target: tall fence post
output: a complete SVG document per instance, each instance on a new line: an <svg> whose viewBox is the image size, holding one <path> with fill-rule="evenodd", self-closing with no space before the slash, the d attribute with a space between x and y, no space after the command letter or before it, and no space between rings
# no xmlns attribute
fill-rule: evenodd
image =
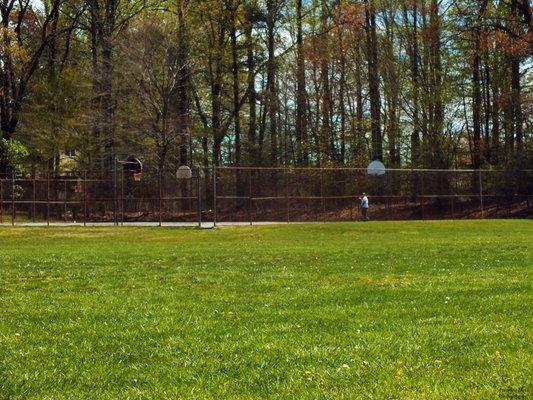
<svg viewBox="0 0 533 400"><path fill-rule="evenodd" d="M46 191L47 195L46 208L46 223L48 227L50 224L50 175L49 171L47 171L46 180L46 187L47 187Z"/></svg>
<svg viewBox="0 0 533 400"><path fill-rule="evenodd" d="M217 182L216 171L216 167L217 166L213 165L213 169L212 173L213 179L213 225L215 228L217 224Z"/></svg>
<svg viewBox="0 0 533 400"><path fill-rule="evenodd" d="M161 227L162 225L162 173L160 169L158 175L159 175L158 184L158 191L159 195L158 202L158 211L159 225L157 226Z"/></svg>
<svg viewBox="0 0 533 400"><path fill-rule="evenodd" d="M390 191L391 193L390 186L390 181L389 177L390 173L388 175L386 172L385 177L385 189L384 191L386 211L387 213L387 217L390 221L392 219L391 216L390 196Z"/></svg>
<svg viewBox="0 0 533 400"><path fill-rule="evenodd" d="M457 173L455 170L453 173L455 178L454 181L455 183L454 187L454 191L451 196L451 203L452 219L455 219L455 197L457 194L457 186L458 188L457 181Z"/></svg>
<svg viewBox="0 0 533 400"><path fill-rule="evenodd" d="M121 226L125 225L124 224L124 168L122 165L121 172L121 197L120 202L121 220Z"/></svg>
<svg viewBox="0 0 533 400"><path fill-rule="evenodd" d="M197 167L196 172L196 182L197 204L197 216L198 228L201 228L202 224L202 207L201 190L200 171L201 171L200 167Z"/></svg>
<svg viewBox="0 0 533 400"><path fill-rule="evenodd" d="M252 172L250 168L249 173L249 181L248 200L248 213L250 226L254 225L253 224L252 217Z"/></svg>
<svg viewBox="0 0 533 400"><path fill-rule="evenodd" d="M13 171L12 176L12 226L16 225L15 224L16 215L15 200L15 174Z"/></svg>
<svg viewBox="0 0 533 400"><path fill-rule="evenodd" d="M87 175L86 171L84 171L83 176L83 202L84 216L83 225L85 228L87 221L88 216L87 213Z"/></svg>
<svg viewBox="0 0 533 400"><path fill-rule="evenodd" d="M34 172L33 179L33 188L32 207L32 222L35 223L36 205L36 177Z"/></svg>
<svg viewBox="0 0 533 400"><path fill-rule="evenodd" d="M64 202L63 206L64 216L64 222L67 223L67 189L68 191L67 184L67 179L65 178L63 182L65 184L63 185L64 191Z"/></svg>
<svg viewBox="0 0 533 400"><path fill-rule="evenodd" d="M420 180L421 182L421 197L420 195L421 203L421 210L422 220L425 220L425 213L424 211L425 195L424 178L423 173ZM417 173L417 178L418 176L418 171Z"/></svg>
<svg viewBox="0 0 533 400"><path fill-rule="evenodd" d="M478 171L479 187L480 205L481 217L483 220L484 216L484 209L483 198L483 194L482 177L481 170Z"/></svg>
<svg viewBox="0 0 533 400"><path fill-rule="evenodd" d="M326 219L325 212L325 204L323 188L323 170L321 167L320 172L320 196L321 200L322 218L322 222L325 223L325 217Z"/></svg>
<svg viewBox="0 0 533 400"><path fill-rule="evenodd" d="M0 224L3 224L3 207L4 203L3 196L3 181L1 175L0 177Z"/></svg>
<svg viewBox="0 0 533 400"><path fill-rule="evenodd" d="M358 197L357 192L359 191L358 182L358 176L357 172L358 172L356 168L355 167L353 171L354 173L353 179L354 185L354 189L353 198L354 202L353 213L353 219L355 222L358 218Z"/></svg>
<svg viewBox="0 0 533 400"><path fill-rule="evenodd" d="M288 170L286 166L285 169L285 189L286 209L286 215L287 223L290 223L290 207L289 188L289 179Z"/></svg>
<svg viewBox="0 0 533 400"><path fill-rule="evenodd" d="M117 210L118 206L117 195L117 157L118 156L114 155L113 160L113 216L114 226L118 226L118 217Z"/></svg>

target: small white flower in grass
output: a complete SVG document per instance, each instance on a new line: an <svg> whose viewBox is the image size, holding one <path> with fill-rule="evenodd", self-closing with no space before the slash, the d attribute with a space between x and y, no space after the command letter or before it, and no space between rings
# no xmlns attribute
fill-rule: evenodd
<svg viewBox="0 0 533 400"><path fill-rule="evenodd" d="M344 363L346 364L341 365L338 369L338 371L346 370L350 368L348 364Z"/></svg>
<svg viewBox="0 0 533 400"><path fill-rule="evenodd" d="M448 304L450 300L450 297L446 296L445 299L445 304Z"/></svg>

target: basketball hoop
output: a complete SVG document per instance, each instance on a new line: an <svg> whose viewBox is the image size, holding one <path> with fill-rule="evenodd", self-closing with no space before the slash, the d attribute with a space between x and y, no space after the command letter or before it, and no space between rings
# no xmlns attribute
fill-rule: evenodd
<svg viewBox="0 0 533 400"><path fill-rule="evenodd" d="M123 166L123 172L131 176L135 182L139 182L141 180L143 173L143 167L141 161L134 157L130 156L124 161L118 161Z"/></svg>

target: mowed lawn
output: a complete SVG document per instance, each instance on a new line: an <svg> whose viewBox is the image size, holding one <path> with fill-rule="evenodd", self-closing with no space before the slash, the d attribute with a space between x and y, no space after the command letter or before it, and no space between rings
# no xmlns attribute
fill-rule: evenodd
<svg viewBox="0 0 533 400"><path fill-rule="evenodd" d="M155 228L0 228L0 399L527 399L533 397L533 255L533 221L449 221L445 222L381 222L220 228L212 230Z"/></svg>

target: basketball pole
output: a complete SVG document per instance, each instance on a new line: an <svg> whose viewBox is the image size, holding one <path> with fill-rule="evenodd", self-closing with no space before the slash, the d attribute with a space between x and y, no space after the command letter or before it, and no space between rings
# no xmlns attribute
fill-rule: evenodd
<svg viewBox="0 0 533 400"><path fill-rule="evenodd" d="M15 204L15 172L12 172L12 226L15 226L16 213Z"/></svg>
<svg viewBox="0 0 533 400"><path fill-rule="evenodd" d="M213 208L214 212L213 217L213 226L216 227L217 221L217 191L216 187L217 183L216 170L216 165L213 165Z"/></svg>
<svg viewBox="0 0 533 400"><path fill-rule="evenodd" d="M115 154L113 157L113 214L114 226L118 226L117 213L117 157Z"/></svg>

